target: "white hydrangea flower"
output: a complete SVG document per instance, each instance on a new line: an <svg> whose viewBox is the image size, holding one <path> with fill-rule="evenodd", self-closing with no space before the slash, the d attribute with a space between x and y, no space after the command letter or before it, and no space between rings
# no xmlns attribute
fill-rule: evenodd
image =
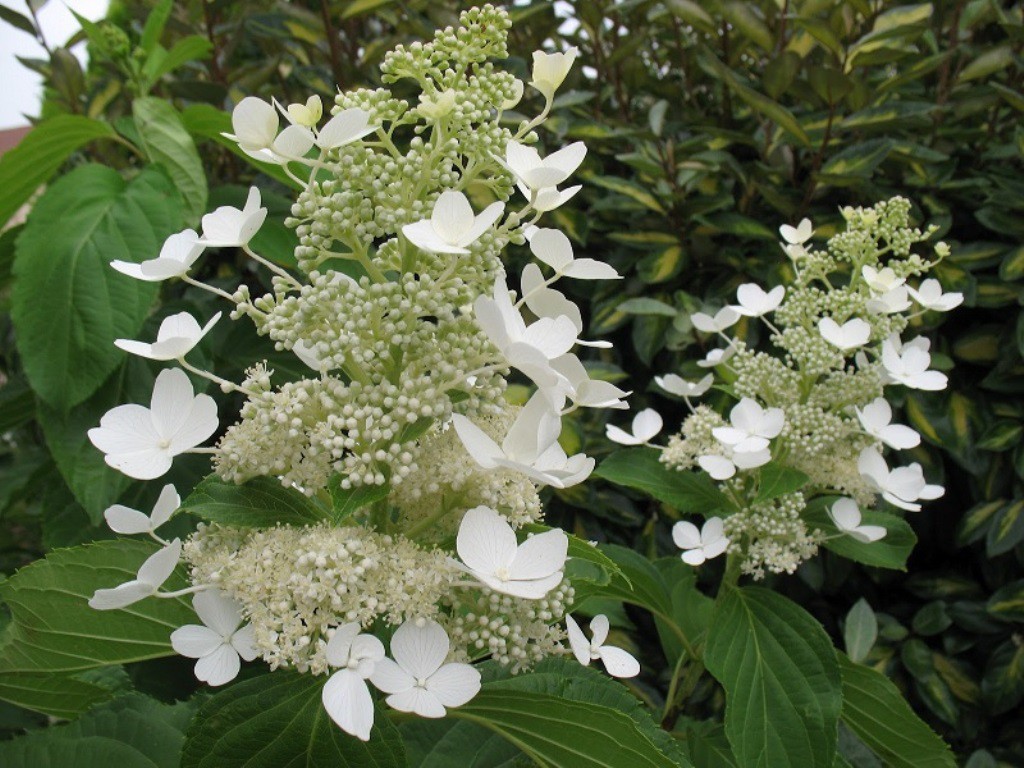
<svg viewBox="0 0 1024 768"><path fill-rule="evenodd" d="M959 292L944 293L940 282L935 279L926 279L921 284L918 289L908 288L909 294L922 308L939 312L947 312L961 305L964 300L963 294Z"/></svg>
<svg viewBox="0 0 1024 768"><path fill-rule="evenodd" d="M904 278L897 277L892 268L886 267L879 270L867 265L862 268L862 275L866 283L872 291L878 294L885 294L903 285L906 282Z"/></svg>
<svg viewBox="0 0 1024 768"><path fill-rule="evenodd" d="M706 354L705 358L697 362L698 367L709 368L715 367L728 361L735 353L735 350L732 346L724 349L712 349Z"/></svg>
<svg viewBox="0 0 1024 768"><path fill-rule="evenodd" d="M377 130L377 126L370 124L370 113L358 108L351 108L338 112L316 133L315 144L323 150L332 150L341 148L362 138Z"/></svg>
<svg viewBox="0 0 1024 768"><path fill-rule="evenodd" d="M589 377L587 370L577 356L570 352L551 361L551 366L562 378L556 388L576 405L581 407L623 409L628 409L628 405L623 399L632 393L622 390L610 382Z"/></svg>
<svg viewBox="0 0 1024 768"><path fill-rule="evenodd" d="M210 437L218 428L216 403L206 394L195 395L189 378L180 368L161 371L156 380L149 408L136 404L121 405L110 410L101 418L100 426L89 430L88 436L93 445L106 454L105 459L108 465L135 479L148 480L162 476L170 469L173 457L195 447Z"/></svg>
<svg viewBox="0 0 1024 768"><path fill-rule="evenodd" d="M557 275L584 280L622 279L621 275L610 264L589 258L575 259L571 242L565 234L557 229L531 227L526 233L531 251L535 257L553 269Z"/></svg>
<svg viewBox="0 0 1024 768"><path fill-rule="evenodd" d="M513 141L509 141L506 148L505 161L509 169L522 184L533 193L546 189L555 188L576 171L586 156L587 148L583 142L575 142L549 155L545 158L541 158L536 148Z"/></svg>
<svg viewBox="0 0 1024 768"><path fill-rule="evenodd" d="M533 206L536 211L543 213L557 209L572 198L582 189L582 185L577 185L561 190L556 187L549 187L538 190L532 191L521 181L517 181L517 188L528 199L533 196Z"/></svg>
<svg viewBox="0 0 1024 768"><path fill-rule="evenodd" d="M279 120L277 112L272 105L257 97L249 96L241 100L232 110L232 122L233 134L223 133L225 137L236 142L241 150L251 156L260 158L262 152L272 146L278 134Z"/></svg>
<svg viewBox="0 0 1024 768"><path fill-rule="evenodd" d="M843 351L848 351L863 346L869 341L872 326L861 318L853 318L845 322L841 326L833 319L828 316L819 320L818 327L819 333L825 341Z"/></svg>
<svg viewBox="0 0 1024 768"><path fill-rule="evenodd" d="M173 484L167 484L163 488L150 514L146 516L143 512L118 504L112 505L105 510L104 517L108 525L114 532L127 535L144 534L153 534L156 530L170 519L180 506L180 497Z"/></svg>
<svg viewBox="0 0 1024 768"><path fill-rule="evenodd" d="M206 245L199 241L198 233L191 229L186 229L169 237L164 241L158 258L137 263L117 260L110 262L110 266L121 273L139 280L150 282L156 282L185 275L205 249Z"/></svg>
<svg viewBox="0 0 1024 768"><path fill-rule="evenodd" d="M866 309L873 314L893 314L906 311L911 305L908 296L908 288L904 286L898 286L888 291L880 294L868 300L865 304Z"/></svg>
<svg viewBox="0 0 1024 768"><path fill-rule="evenodd" d="M562 581L567 554L568 540L564 532L559 529L552 529L528 538L520 545L517 541L515 532L505 519L491 508L479 506L466 512L461 522L456 541L456 549L462 562L455 561L457 565L485 585L497 592L531 600L541 600Z"/></svg>
<svg viewBox="0 0 1024 768"><path fill-rule="evenodd" d="M861 409L855 409L859 420L867 433L889 446L897 450L901 450L913 448L920 444L921 438L919 433L906 425L891 424L892 416L892 409L889 403L884 398L879 397Z"/></svg>
<svg viewBox="0 0 1024 768"><path fill-rule="evenodd" d="M446 708L461 706L473 698L480 690L480 674L472 665L461 663L444 663L450 649L450 641L444 629L432 620L420 619L403 623L392 637L390 645L393 660L386 657L376 662L370 680L378 689L387 694L386 702L397 711L411 712L425 718L443 718L447 712Z"/></svg>
<svg viewBox="0 0 1024 768"><path fill-rule="evenodd" d="M152 555L139 568L136 579L121 584L114 588L96 590L93 596L88 602L89 606L98 610L109 610L122 608L155 594L173 572L180 558L182 546L180 539L176 539Z"/></svg>
<svg viewBox="0 0 1024 768"><path fill-rule="evenodd" d="M698 457L698 465L715 480L725 480L734 476L737 471L757 468L766 464L772 459L768 448L746 452L735 451L723 445L723 453L702 455Z"/></svg>
<svg viewBox="0 0 1024 768"><path fill-rule="evenodd" d="M854 500L849 498L840 498L828 510L830 518L841 532L862 543L872 543L881 539L886 535L887 531L883 526L861 525L862 515L860 509Z"/></svg>
<svg viewBox="0 0 1024 768"><path fill-rule="evenodd" d="M364 741L369 740L374 718L374 707L366 681L385 657L385 648L378 638L369 634L360 634L360 625L355 621L336 628L326 647L326 658L329 665L337 669L324 686L322 693L322 702L329 716L344 731Z"/></svg>
<svg viewBox="0 0 1024 768"><path fill-rule="evenodd" d="M734 307L726 306L719 310L714 316L701 312L691 314L690 319L696 329L705 333L721 333L738 322L741 316L739 312Z"/></svg>
<svg viewBox="0 0 1024 768"><path fill-rule="evenodd" d="M945 491L942 486L927 484L920 464L916 463L890 470L882 455L874 448L866 448L861 453L858 460L858 470L871 487L882 495L884 499L893 505L909 511L920 511L921 507L917 500L931 500L941 497Z"/></svg>
<svg viewBox="0 0 1024 768"><path fill-rule="evenodd" d="M222 206L202 217L203 237L198 241L206 247L240 247L246 245L262 226L267 215L267 209L261 206L260 190L254 186L250 188L245 205L241 210L232 206Z"/></svg>
<svg viewBox="0 0 1024 768"><path fill-rule="evenodd" d="M583 481L592 472L595 460L581 453L568 457L557 441L561 428L561 420L557 409L553 409L546 393L539 391L528 400L500 446L464 415L456 414L452 417L454 428L467 451L477 464L486 469L503 467L521 472L536 482L558 488L565 488Z"/></svg>
<svg viewBox="0 0 1024 768"><path fill-rule="evenodd" d="M790 225L784 224L779 227L779 233L787 244L800 246L807 242L812 236L814 232L813 225L810 219L804 217L796 227Z"/></svg>
<svg viewBox="0 0 1024 768"><path fill-rule="evenodd" d="M660 432L663 426L663 419L655 410L648 408L636 413L632 423L632 434L618 427L610 424L606 425L606 434L607 438L619 444L632 446L646 444Z"/></svg>
<svg viewBox="0 0 1024 768"><path fill-rule="evenodd" d="M206 325L201 327L194 317L189 312L181 312L164 318L159 328L156 342L150 343L126 339L115 339L115 346L129 353L152 360L163 361L181 359L199 344L221 317L221 312L216 313Z"/></svg>
<svg viewBox="0 0 1024 768"><path fill-rule="evenodd" d="M943 372L928 370L931 360L931 356L926 347L916 343L908 343L899 348L888 338L882 345L882 364L889 379L893 382L902 384L910 388L928 391L937 391L945 389L948 383L948 378Z"/></svg>
<svg viewBox="0 0 1024 768"><path fill-rule="evenodd" d="M542 51L534 51L533 56L532 79L530 84L550 100L567 76L578 54L578 48L570 47L564 52L546 53Z"/></svg>
<svg viewBox="0 0 1024 768"><path fill-rule="evenodd" d="M472 244L499 219L504 210L504 202L494 202L478 215L474 215L472 207L467 197L461 191L445 190L437 199L430 218L404 225L401 232L417 247L430 253L469 254L468 246Z"/></svg>
<svg viewBox="0 0 1024 768"><path fill-rule="evenodd" d="M674 543L683 551L681 555L682 560L690 565L695 566L701 565L707 560L717 557L726 551L730 543L730 539L724 535L724 521L718 516L707 519L700 530L693 524L687 521L679 521L673 526L672 535Z"/></svg>
<svg viewBox="0 0 1024 768"><path fill-rule="evenodd" d="M708 374L696 382L690 382L675 374L668 374L662 377L656 376L654 378L657 385L667 392L684 398L702 396L710 389L714 381L714 374Z"/></svg>
<svg viewBox="0 0 1024 768"><path fill-rule="evenodd" d="M776 286L766 293L758 284L749 283L738 286L737 297L738 305L730 307L741 315L752 317L761 317L776 310L781 304L784 298L786 290L784 286Z"/></svg>
<svg viewBox="0 0 1024 768"><path fill-rule="evenodd" d="M173 649L180 655L198 660L194 669L197 679L213 686L221 686L236 678L240 670L240 660L252 661L257 657L252 626L248 624L240 628L243 620L239 603L215 589L209 589L195 595L191 602L203 625L184 625L171 634L170 638Z"/></svg>
<svg viewBox="0 0 1024 768"><path fill-rule="evenodd" d="M770 441L780 434L785 425L785 415L781 408L764 408L757 402L749 398L742 398L730 411L730 426L717 427L712 430L714 437L721 443L737 453L750 453L766 449Z"/></svg>
<svg viewBox="0 0 1024 768"><path fill-rule="evenodd" d="M610 627L607 615L599 614L590 621L591 640L587 640L585 634L570 614L565 617L570 647L576 659L582 665L587 667L592 660L601 660L608 674L617 678L630 678L640 674L640 663L629 653L623 649L605 644Z"/></svg>

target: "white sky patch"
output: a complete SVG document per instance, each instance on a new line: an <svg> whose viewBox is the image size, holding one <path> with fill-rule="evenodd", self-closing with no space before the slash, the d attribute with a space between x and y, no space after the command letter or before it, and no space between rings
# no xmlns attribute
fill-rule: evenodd
<svg viewBox="0 0 1024 768"><path fill-rule="evenodd" d="M15 57L46 58L46 52L31 35L0 21L0 83L4 84L4 97L0 102L0 130L29 124L25 115L35 116L39 114L42 91L42 77L22 65ZM69 8L94 21L105 17L109 0L54 0L42 3L34 0L36 6L43 5L37 12L44 38L51 48L61 46L80 28ZM5 6L31 19L26 0L1 0ZM73 52L83 63L85 59L85 43L76 46Z"/></svg>

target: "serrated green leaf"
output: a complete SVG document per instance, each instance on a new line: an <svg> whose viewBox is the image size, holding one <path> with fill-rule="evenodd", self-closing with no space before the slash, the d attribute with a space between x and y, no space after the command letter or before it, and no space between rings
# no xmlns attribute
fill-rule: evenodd
<svg viewBox="0 0 1024 768"><path fill-rule="evenodd" d="M670 468L659 461L660 452L655 448L639 447L620 450L613 453L600 464L593 474L613 483L642 491L682 512L692 512L708 516L716 510L729 508L730 502L704 473L694 471L682 472Z"/></svg>
<svg viewBox="0 0 1024 768"><path fill-rule="evenodd" d="M177 111L168 101L154 97L137 98L133 103L134 122L144 149L153 163L163 166L179 191L184 201L186 212L186 223L195 228L206 209L207 199L207 183L203 165L191 136L185 128Z"/></svg>
<svg viewBox="0 0 1024 768"><path fill-rule="evenodd" d="M337 523L349 517L359 509L387 498L391 490L390 484L368 486L362 485L347 489L341 488L341 479L340 475L333 475L328 483L332 502L332 520Z"/></svg>
<svg viewBox="0 0 1024 768"><path fill-rule="evenodd" d="M878 567L905 570L907 560L917 540L910 526L900 517L871 509L862 509L862 522L866 525L877 525L886 528L886 536L878 541L867 543L858 541L838 530L828 514L827 509L835 501L835 497L820 497L809 504L803 516L811 528L818 528L827 535L823 546L839 555L864 564Z"/></svg>
<svg viewBox="0 0 1024 768"><path fill-rule="evenodd" d="M821 625L795 603L771 591L756 587L731 588L718 598L707 642L704 661L708 669L726 690L725 730L739 765L755 768L804 768L808 766L831 766L836 754L837 728L842 702L840 674L832 644Z"/></svg>
<svg viewBox="0 0 1024 768"><path fill-rule="evenodd" d="M783 466L773 462L762 467L759 473L759 483L755 502L767 501L788 494L796 492L805 486L809 481L809 477L802 471L789 467Z"/></svg>

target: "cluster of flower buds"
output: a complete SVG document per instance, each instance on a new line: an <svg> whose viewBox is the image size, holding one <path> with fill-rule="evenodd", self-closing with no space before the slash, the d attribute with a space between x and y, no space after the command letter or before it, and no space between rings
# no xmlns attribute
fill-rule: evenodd
<svg viewBox="0 0 1024 768"><path fill-rule="evenodd" d="M685 562L696 565L727 551L737 553L747 572L759 576L767 570L790 572L828 536L798 517L812 497L830 497L829 513L836 532L868 544L887 535L883 526L862 525L862 509L880 499L907 511L920 511L922 501L940 497L943 487L927 483L920 463L890 469L882 449L906 450L920 445L920 435L908 426L892 423L893 411L882 390L889 385L934 392L947 386L946 374L932 369L928 338L900 339L912 320L926 312L947 312L964 301L960 293L945 293L935 278L922 279L915 289L907 280L920 277L949 251L943 243L935 245L933 262L912 253L910 247L932 234L909 227L909 202L898 197L867 209L843 209L848 229L829 240L827 251L815 251L809 244L815 230L810 220L780 227L783 249L795 264L795 283L766 290L753 282L738 286L735 305L690 315L694 329L725 344L712 350L697 365L717 369L724 389L737 399L725 418L706 406L695 408L691 400L712 390L713 374L692 383L673 373L656 379L665 392L683 398L692 414L662 452L662 462L681 470L700 469L717 482L733 506L708 519L700 531L692 522L678 521L673 532ZM807 484L773 504L756 504L762 468L771 463L807 474ZM609 439L627 445L649 444L661 430L662 418L649 408L635 417L632 435L613 425L606 427ZM761 320L779 354L760 353L726 332L744 320Z"/></svg>
<svg viewBox="0 0 1024 768"><path fill-rule="evenodd" d="M328 529L201 527L185 540L166 541L156 533L181 505L175 488L168 484L150 515L118 505L107 510L108 524L119 534L147 534L161 545L130 582L96 592L89 604L99 610L119 609L149 597L191 595L200 623L180 627L169 638L176 652L196 660L196 677L216 687L235 678L244 659L331 675L322 692L325 709L343 730L366 741L373 724L372 684L394 709L434 718L469 701L481 687L475 662L489 655L520 670L546 653L574 653L583 665L600 658L612 676L635 676L640 666L626 651L605 645L609 621L596 617L589 642L567 612L572 592L564 574L570 537L556 528L518 540L516 532L541 486L564 488L586 479L595 462L583 454L568 456L558 442L564 414L580 407L623 408L624 391L590 377L574 350L584 329L580 309L553 285L560 279L598 280L619 278L612 266L575 256L566 235L537 225L538 218L570 200L580 187L564 186L587 156L581 142L543 156L532 144L577 53L535 53L531 85L545 97L544 111L512 132L501 119L524 93L521 81L484 63L488 56L504 56L508 14L490 6L463 13L459 35L445 29L432 43L399 48L384 59L385 82L412 76L424 90L415 109L382 90L338 94L335 113L324 125L320 98L285 107L249 96L236 105L230 138L253 159L276 164L302 188L289 223L297 231L299 275L287 271L249 247L268 214L254 186L243 208L224 206L202 218L202 235L188 229L167 239L157 259L111 265L126 276L145 281L180 279L231 303L231 319L248 317L283 350L292 350L317 375L276 387L258 359L244 382L230 382L186 360L221 316L219 312L204 325L185 312L164 319L154 341L117 340L125 352L179 365L158 375L150 405L124 404L109 411L88 435L110 466L142 481L162 477L183 452L210 454L221 480L238 482L262 474L307 495L387 484L390 495ZM253 300L243 285L231 295L191 275L205 248L239 248L272 273L273 293ZM200 447L220 429L215 400L195 392L187 371L243 398L242 414L213 447ZM523 270L519 296L509 290L499 254L508 243L527 243L539 262ZM537 387L522 409L504 401L505 378L517 370ZM430 529L453 520L458 524L455 553L437 550ZM189 566L192 585L176 592L162 589L181 559ZM413 515L416 499L430 499L430 510ZM492 199L475 212L482 188ZM465 608L483 602L489 615ZM390 637L390 659L378 634ZM346 261L351 273L331 268Z"/></svg>

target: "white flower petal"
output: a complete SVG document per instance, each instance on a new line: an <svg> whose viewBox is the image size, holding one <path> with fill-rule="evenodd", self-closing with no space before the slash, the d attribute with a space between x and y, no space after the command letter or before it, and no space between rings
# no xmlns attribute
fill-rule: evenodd
<svg viewBox="0 0 1024 768"><path fill-rule="evenodd" d="M490 437L466 417L460 414L453 414L452 423L464 447L471 457L484 469L495 468L497 459L503 458L503 451Z"/></svg>
<svg viewBox="0 0 1024 768"><path fill-rule="evenodd" d="M152 595L156 591L153 585L139 580L132 580L111 589L97 589L93 596L88 602L89 606L98 610L107 610L123 608Z"/></svg>
<svg viewBox="0 0 1024 768"><path fill-rule="evenodd" d="M162 548L148 558L140 567L138 573L138 579L143 582L149 584L155 589L160 587L170 576L177 565L180 558L182 546L180 539L176 538L166 546Z"/></svg>
<svg viewBox="0 0 1024 768"><path fill-rule="evenodd" d="M468 702L479 692L481 685L481 675L473 666L463 663L448 663L441 667L426 680L426 690L434 695L441 704L446 707L458 707Z"/></svg>
<svg viewBox="0 0 1024 768"><path fill-rule="evenodd" d="M513 580L531 580L544 579L563 569L567 557L568 539L563 530L555 528L529 537L516 549L509 570Z"/></svg>
<svg viewBox="0 0 1024 768"><path fill-rule="evenodd" d="M694 524L687 521L677 521L672 528L672 535L674 543L681 549L693 549L701 546L701 537L700 532Z"/></svg>
<svg viewBox="0 0 1024 768"><path fill-rule="evenodd" d="M205 625L225 639L230 638L242 622L241 607L238 602L216 589L209 589L194 595L192 602L194 609Z"/></svg>
<svg viewBox="0 0 1024 768"><path fill-rule="evenodd" d="M620 648L609 646L601 646L597 651L609 675L618 678L632 678L640 673L640 664L631 654Z"/></svg>
<svg viewBox="0 0 1024 768"><path fill-rule="evenodd" d="M180 497L173 484L166 484L163 488L155 504L150 516L150 525L152 530L155 530L168 521L179 508L181 504Z"/></svg>
<svg viewBox="0 0 1024 768"><path fill-rule="evenodd" d="M358 675L349 669L343 669L334 673L323 687L322 694L322 703L329 716L342 730L364 741L369 740L374 718L374 706L366 682Z"/></svg>
<svg viewBox="0 0 1024 768"><path fill-rule="evenodd" d="M151 530L150 517L139 511L120 505L113 505L105 510L104 517L109 527L115 532L128 535L146 533Z"/></svg>
<svg viewBox="0 0 1024 768"><path fill-rule="evenodd" d="M224 644L224 639L221 635L207 627L195 624L182 626L171 633L170 639L173 649L180 655L197 659L212 653L220 646Z"/></svg>
<svg viewBox="0 0 1024 768"><path fill-rule="evenodd" d="M567 633L571 651L579 663L584 666L588 666L591 660L590 649L590 644L582 630L572 616L567 614L565 617Z"/></svg>
<svg viewBox="0 0 1024 768"><path fill-rule="evenodd" d="M415 678L390 658L383 658L375 664L373 671L369 679L378 689L385 693L396 693L407 690L415 685Z"/></svg>
<svg viewBox="0 0 1024 768"><path fill-rule="evenodd" d="M226 684L235 678L240 670L240 659L238 654L230 644L223 644L211 653L200 658L195 665L195 674L198 680L205 682L214 687Z"/></svg>
<svg viewBox="0 0 1024 768"><path fill-rule="evenodd" d="M393 658L403 669L415 678L422 679L429 677L440 668L449 650L449 639L443 628L433 620L425 620L422 626L418 626L418 621L410 620L401 625L391 639L391 650Z"/></svg>
<svg viewBox="0 0 1024 768"><path fill-rule="evenodd" d="M388 696L385 701L395 710L414 713L422 717L434 719L443 718L447 711L435 695L423 688L413 687L408 689Z"/></svg>
<svg viewBox="0 0 1024 768"><path fill-rule="evenodd" d="M461 522L456 541L456 549L463 562L472 569L481 573L492 574L499 568L509 568L516 556L518 547L515 535L510 525L496 511L484 506L478 506L466 512Z"/></svg>

